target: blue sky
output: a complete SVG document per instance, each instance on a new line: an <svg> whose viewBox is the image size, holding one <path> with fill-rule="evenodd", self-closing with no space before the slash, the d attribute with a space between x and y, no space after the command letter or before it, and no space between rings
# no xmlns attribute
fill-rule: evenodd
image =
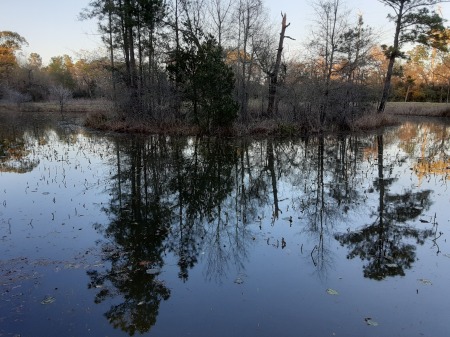
<svg viewBox="0 0 450 337"><path fill-rule="evenodd" d="M86 0L0 0L0 30L9 30L14 31L26 38L30 46L24 50L25 56L33 51L41 55L45 63L49 61L50 57L66 54L73 56L81 50L92 50L99 49L102 45L98 34L95 20L87 21L79 21L77 17L80 12L90 2ZM297 39L296 43L291 41L287 47L294 51L301 49L300 42L305 40L313 23L314 15L310 4L314 0L263 0L269 10L273 21L278 26L280 22L280 11L286 12L291 25L288 29L287 34ZM365 22L377 31L384 43L389 43L393 34L393 25L386 20L388 9L376 0L345 0L345 6L352 11L355 17L360 11L363 15ZM442 4L443 16L450 19L450 3Z"/></svg>

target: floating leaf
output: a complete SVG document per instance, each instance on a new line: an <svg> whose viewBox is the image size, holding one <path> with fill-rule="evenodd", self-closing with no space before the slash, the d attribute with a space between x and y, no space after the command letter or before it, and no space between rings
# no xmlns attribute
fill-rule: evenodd
<svg viewBox="0 0 450 337"><path fill-rule="evenodd" d="M239 284L245 283L244 282L244 280L242 278L238 277L237 277L234 282L234 283Z"/></svg>
<svg viewBox="0 0 450 337"><path fill-rule="evenodd" d="M425 285L432 285L432 282L430 280L424 279L418 279L418 281Z"/></svg>
<svg viewBox="0 0 450 337"><path fill-rule="evenodd" d="M373 320L371 319L373 318L368 317L364 318L364 319L367 325L372 326L378 326L379 324L379 323Z"/></svg>
<svg viewBox="0 0 450 337"><path fill-rule="evenodd" d="M338 291L337 291L333 289L329 288L325 291L330 295L339 295Z"/></svg>
<svg viewBox="0 0 450 337"><path fill-rule="evenodd" d="M424 219L420 219L418 220L422 223L430 223L430 221Z"/></svg>
<svg viewBox="0 0 450 337"><path fill-rule="evenodd" d="M46 296L40 303L44 305L45 305L53 303L56 299L52 296Z"/></svg>

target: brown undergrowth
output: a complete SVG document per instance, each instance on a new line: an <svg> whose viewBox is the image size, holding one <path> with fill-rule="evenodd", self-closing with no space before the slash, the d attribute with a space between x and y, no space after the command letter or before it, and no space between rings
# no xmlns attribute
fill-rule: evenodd
<svg viewBox="0 0 450 337"><path fill-rule="evenodd" d="M198 127L185 121L178 120L159 122L150 119L122 117L115 111L113 102L105 100L72 100L64 107L64 113L79 113L84 114L84 126L97 130L127 133L162 134L173 135L201 135L206 133L216 135L230 137L250 136L257 137L295 137L322 132L319 128L301 121L295 123L272 119L266 120L255 120L249 123L236 123L230 128L219 128L206 132ZM399 124L399 116L418 116L441 117L450 117L450 104L440 103L408 103L390 102L383 114L379 114L375 111L358 118L344 127L346 131L366 131ZM10 103L0 102L0 110L4 112L34 112L59 113L59 106L57 102L23 103L19 105ZM339 127L331 125L325 132L336 132L340 131Z"/></svg>

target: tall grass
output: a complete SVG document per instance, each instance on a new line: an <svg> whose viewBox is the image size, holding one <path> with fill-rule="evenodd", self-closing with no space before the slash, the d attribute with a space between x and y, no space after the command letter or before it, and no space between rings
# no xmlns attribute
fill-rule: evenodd
<svg viewBox="0 0 450 337"><path fill-rule="evenodd" d="M386 106L385 112L392 115L415 116L443 117L450 117L450 104L446 103L439 103L417 102L389 102Z"/></svg>

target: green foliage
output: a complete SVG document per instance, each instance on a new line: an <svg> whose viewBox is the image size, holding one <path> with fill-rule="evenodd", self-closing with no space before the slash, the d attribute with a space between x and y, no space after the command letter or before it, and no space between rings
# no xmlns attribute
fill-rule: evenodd
<svg viewBox="0 0 450 337"><path fill-rule="evenodd" d="M415 42L441 50L447 50L447 43L448 37L445 31L445 28L443 24L444 20L436 13L431 13L428 8L422 8L414 12L407 13L404 17L403 22L403 27L413 27L410 29L405 28L403 34L400 39L401 43Z"/></svg>
<svg viewBox="0 0 450 337"><path fill-rule="evenodd" d="M403 58L404 54L400 50L401 46L407 43L418 43L442 50L446 50L448 38L444 25L445 20L438 14L430 11L428 7L444 2L441 0L378 0L395 11L395 15L389 14L387 18L396 23L396 30L398 30L398 45L390 46L383 45L383 49L387 57L399 57Z"/></svg>
<svg viewBox="0 0 450 337"><path fill-rule="evenodd" d="M179 84L184 99L191 103L193 121L203 129L211 132L211 128L222 126L230 126L237 116L238 105L234 100L232 96L234 85L234 76L230 67L226 65L223 59L223 51L214 38L210 36L206 37L201 43L196 37L191 34L186 34L184 37L185 46L173 52L172 62L168 65L167 69L170 75L171 79Z"/></svg>

